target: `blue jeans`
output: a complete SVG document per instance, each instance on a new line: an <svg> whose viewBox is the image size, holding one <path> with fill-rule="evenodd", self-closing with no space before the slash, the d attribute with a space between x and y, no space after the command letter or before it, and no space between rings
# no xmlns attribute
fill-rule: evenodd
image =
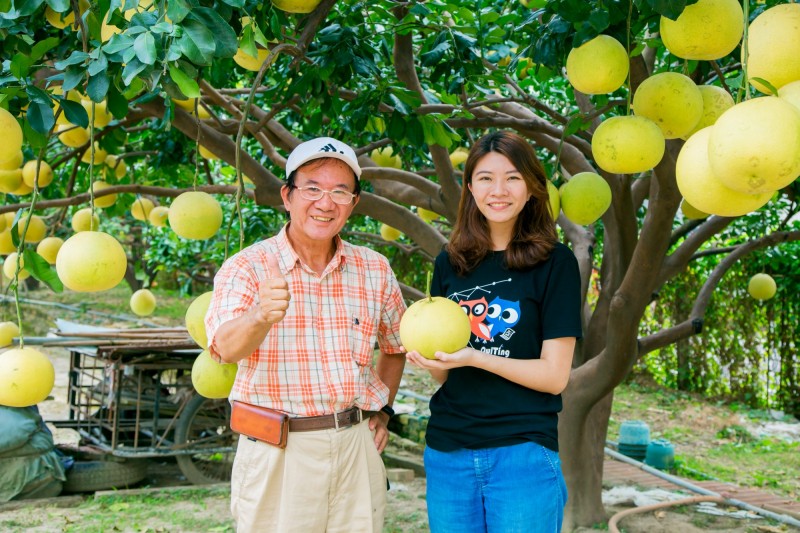
<svg viewBox="0 0 800 533"><path fill-rule="evenodd" d="M561 530L564 508L567 498L567 490L557 453L536 443L529 442L510 446L475 450L461 449L451 452L442 452L427 448L423 454L427 479L427 505L431 533L557 533Z"/></svg>

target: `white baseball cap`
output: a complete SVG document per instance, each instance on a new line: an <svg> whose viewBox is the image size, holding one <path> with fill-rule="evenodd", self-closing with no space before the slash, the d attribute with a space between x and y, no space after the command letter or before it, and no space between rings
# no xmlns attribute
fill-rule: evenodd
<svg viewBox="0 0 800 533"><path fill-rule="evenodd" d="M320 137L299 144L290 154L287 160L285 171L288 176L304 164L315 159L324 158L335 158L341 160L351 167L355 174L357 179L361 177L361 169L358 163L356 155L352 148L338 140L328 137Z"/></svg>

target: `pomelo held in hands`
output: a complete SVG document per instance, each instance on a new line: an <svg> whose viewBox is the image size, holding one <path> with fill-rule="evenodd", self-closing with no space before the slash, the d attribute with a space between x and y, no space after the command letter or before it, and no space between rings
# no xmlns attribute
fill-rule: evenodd
<svg viewBox="0 0 800 533"><path fill-rule="evenodd" d="M400 327L400 338L406 350L419 352L423 356L429 359L434 359L437 351L451 353L466 347L469 341L471 332L469 319L457 303L444 297L427 297L412 304L406 311L401 320Z"/></svg>

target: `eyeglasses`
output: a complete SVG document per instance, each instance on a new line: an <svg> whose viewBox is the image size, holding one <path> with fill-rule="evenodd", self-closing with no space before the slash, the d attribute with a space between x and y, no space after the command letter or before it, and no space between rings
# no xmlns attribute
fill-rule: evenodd
<svg viewBox="0 0 800 533"><path fill-rule="evenodd" d="M309 201L315 201L320 200L326 192L334 203L341 205L347 205L351 203L356 196L356 195L347 191L338 189L332 190L327 190L314 186L307 186L303 187L295 187L303 198Z"/></svg>

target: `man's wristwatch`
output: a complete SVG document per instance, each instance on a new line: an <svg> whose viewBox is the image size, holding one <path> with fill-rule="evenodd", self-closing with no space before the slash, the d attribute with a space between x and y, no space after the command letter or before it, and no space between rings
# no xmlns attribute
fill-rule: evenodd
<svg viewBox="0 0 800 533"><path fill-rule="evenodd" d="M395 415L395 412L391 406L387 405L384 405L380 410L381 412L386 413L389 417L390 418Z"/></svg>

